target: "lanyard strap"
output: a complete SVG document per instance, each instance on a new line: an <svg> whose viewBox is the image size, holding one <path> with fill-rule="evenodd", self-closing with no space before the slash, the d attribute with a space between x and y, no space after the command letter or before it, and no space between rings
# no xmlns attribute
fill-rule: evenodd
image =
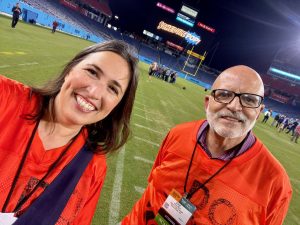
<svg viewBox="0 0 300 225"><path fill-rule="evenodd" d="M21 208L26 202L34 193L38 188L43 183L47 176L51 173L68 150L77 138L81 132L79 132L76 135L63 151L58 158L50 167L47 172L39 181L35 186L32 191L19 201L13 211L14 212L16 212L21 209ZM8 195L4 204L2 208L2 212L5 212L8 204L10 200L20 175L31 146L40 121L41 120L38 120L33 130L30 138L27 144L26 149L23 156L22 155L22 159L15 176L11 187Z"/></svg>
<svg viewBox="0 0 300 225"><path fill-rule="evenodd" d="M45 190L29 207L18 219L13 225L55 225L59 219L70 198L87 167L93 156L93 153L88 147L86 143L72 160L71 160Z"/></svg>
<svg viewBox="0 0 300 225"><path fill-rule="evenodd" d="M187 199L191 199L191 198L198 190L203 188L205 185L230 164L231 162L236 156L240 149L243 145L250 133L248 133L246 137L238 146L235 150L234 155L216 172L212 175L206 180L205 180L203 184L196 188L191 188L188 193L186 190L189 174L194 156L197 145L199 142L204 132L203 130L202 132L199 136L194 146L193 152L191 158L187 172L184 187L184 192Z"/></svg>
<svg viewBox="0 0 300 225"><path fill-rule="evenodd" d="M30 146L33 140L34 134L35 134L39 124L40 120L38 120L33 130L30 138L26 147L24 154L20 163L17 171L15 176L11 187L8 195L4 204L2 208L2 212L5 212L7 206L12 194L15 187L20 174L24 164L26 158L30 148Z"/></svg>

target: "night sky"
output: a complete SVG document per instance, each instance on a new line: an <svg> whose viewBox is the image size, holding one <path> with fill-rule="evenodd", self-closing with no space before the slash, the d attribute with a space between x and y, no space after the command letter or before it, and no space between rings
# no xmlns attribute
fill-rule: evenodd
<svg viewBox="0 0 300 225"><path fill-rule="evenodd" d="M187 0L183 2L199 10L196 22L201 22L216 29L215 35L197 26L191 28L179 22L175 19L182 5L182 1L172 0L160 0L156 1L150 0L108 0L113 13L120 17L119 21L111 20L112 24L120 27L121 32L130 31L142 36L142 31L145 29L153 33L162 37L164 41L169 40L185 48L187 44L183 39L165 32L156 29L158 23L162 20L177 27L194 32L201 36L201 43L195 48L195 52L202 54L205 50L209 52L204 63L216 69L222 70L233 65L244 64L252 67L262 73L266 73L274 57L278 51L283 52L289 47L289 52L294 49L299 51L294 54L293 61L300 64L299 50L300 46L300 0L234 0ZM158 1L174 9L176 13L171 14L157 7L156 4ZM188 49L192 48L188 45Z"/></svg>

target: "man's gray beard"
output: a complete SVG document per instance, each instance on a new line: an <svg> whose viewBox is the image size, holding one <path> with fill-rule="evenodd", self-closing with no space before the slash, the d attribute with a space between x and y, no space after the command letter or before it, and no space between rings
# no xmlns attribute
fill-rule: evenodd
<svg viewBox="0 0 300 225"><path fill-rule="evenodd" d="M247 129L247 127L244 129L239 129L237 128L229 130L231 131L226 130L228 131L225 130L217 124L216 119L219 118L221 113L219 112L214 115L210 112L209 105L206 111L206 114L207 120L209 124L209 125L216 133L222 137L227 138L237 138L246 135L254 126L256 122L256 120L252 121L249 125ZM249 120L243 115L241 116L244 118L244 122L247 125Z"/></svg>

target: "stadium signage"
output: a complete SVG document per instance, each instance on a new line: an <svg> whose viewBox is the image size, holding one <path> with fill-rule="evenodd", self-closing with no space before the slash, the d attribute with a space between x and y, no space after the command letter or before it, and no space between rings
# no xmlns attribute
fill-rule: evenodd
<svg viewBox="0 0 300 225"><path fill-rule="evenodd" d="M175 10L159 2L157 2L156 6L164 10L174 14L175 12Z"/></svg>
<svg viewBox="0 0 300 225"><path fill-rule="evenodd" d="M150 37L154 37L154 34L146 30L143 30L143 34L145 34L145 35Z"/></svg>
<svg viewBox="0 0 300 225"><path fill-rule="evenodd" d="M206 30L212 33L215 33L215 29L208 26L200 22L199 23L198 21L197 26Z"/></svg>
<svg viewBox="0 0 300 225"><path fill-rule="evenodd" d="M191 27L193 27L195 22L194 20L180 13L178 13L176 19L178 21L187 25Z"/></svg>
<svg viewBox="0 0 300 225"><path fill-rule="evenodd" d="M185 40L190 44L195 45L199 44L201 40L200 36L193 32L194 33L187 32L186 37L185 35Z"/></svg>
<svg viewBox="0 0 300 225"><path fill-rule="evenodd" d="M180 51L184 50L182 49L184 48L180 46L175 44L175 43L168 41L166 41L166 43L167 45L176 49Z"/></svg>
<svg viewBox="0 0 300 225"><path fill-rule="evenodd" d="M176 19L178 21L182 23L191 27L195 26L194 25L194 24L177 16Z"/></svg>
<svg viewBox="0 0 300 225"><path fill-rule="evenodd" d="M162 40L162 38L161 37L150 32L146 30L143 30L143 34L149 37L153 38L157 40Z"/></svg>
<svg viewBox="0 0 300 225"><path fill-rule="evenodd" d="M188 15L194 17L192 18L196 18L198 13L198 11L194 10L189 7L185 6L187 5L182 5L182 7L180 11Z"/></svg>
<svg viewBox="0 0 300 225"><path fill-rule="evenodd" d="M199 44L201 40L199 35L198 35L195 33L191 33L184 30L171 25L166 23L163 21L161 21L157 27L157 29L160 29L177 35L183 38L189 43L193 45L195 45Z"/></svg>

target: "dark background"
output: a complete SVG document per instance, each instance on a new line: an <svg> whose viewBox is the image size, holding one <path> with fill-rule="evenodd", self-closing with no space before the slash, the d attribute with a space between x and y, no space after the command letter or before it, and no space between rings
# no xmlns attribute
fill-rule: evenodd
<svg viewBox="0 0 300 225"><path fill-rule="evenodd" d="M300 64L299 50L300 48L300 0L254 0L250 1L218 0L186 0L184 3L198 10L195 26L191 28L177 21L176 20L176 15L179 11L183 2L175 0L160 0L158 1L174 9L176 13L172 14L156 6L157 1L149 0L110 0L109 3L113 13L119 16L119 20L113 19L110 23L120 28L121 32L127 31L136 33L141 36L144 29L162 37L164 42L168 40L184 47L188 44L181 38L166 32L156 29L159 22L163 21L177 27L194 32L201 36L201 41L194 51L202 55L206 50L208 53L205 64L217 69L222 70L233 65L241 64L245 64L252 67L260 72L265 73L268 69L275 56L285 52L285 58L292 54L294 63ZM217 30L214 34L196 26L199 21ZM188 49L192 48L188 45Z"/></svg>

